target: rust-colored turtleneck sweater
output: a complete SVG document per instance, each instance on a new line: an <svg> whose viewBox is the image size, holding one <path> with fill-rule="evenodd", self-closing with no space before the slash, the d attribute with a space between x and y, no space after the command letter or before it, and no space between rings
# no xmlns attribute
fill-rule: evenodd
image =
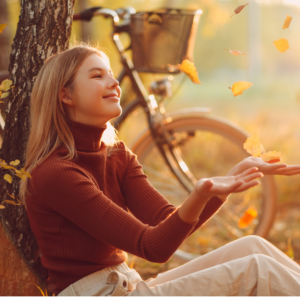
<svg viewBox="0 0 300 300"><path fill-rule="evenodd" d="M29 192L33 194L26 197L28 218L42 254L41 261L48 271L47 287L49 292L57 294L74 282L92 273L109 266L122 263L127 259L127 252L152 262L165 263L185 239L214 214L222 206L222 201L216 197L211 198L205 207L198 220L192 223L186 223L179 217L177 209L171 204L151 185L143 171L135 155L122 142L117 146L120 150L107 157L107 148L101 138L106 127L87 125L79 122L71 121L71 128L75 141L75 145L79 159L70 161L55 159L68 153L67 148L63 145L49 156L43 163L35 168L31 173L32 178L29 182Z"/></svg>

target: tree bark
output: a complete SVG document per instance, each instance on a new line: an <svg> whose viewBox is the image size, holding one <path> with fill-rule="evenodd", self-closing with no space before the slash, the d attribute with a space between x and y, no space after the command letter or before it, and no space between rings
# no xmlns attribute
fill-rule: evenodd
<svg viewBox="0 0 300 300"><path fill-rule="evenodd" d="M15 86L7 98L6 123L4 131L4 137L0 157L8 163L19 158L20 162L18 169L24 167L25 159L25 151L29 133L29 120L30 116L29 106L32 87L36 77L46 58L52 55L68 49L71 30L74 2L76 0L45 0L41 1L31 0L23 0L19 19L10 57L9 76ZM38 245L30 227L25 207L5 204L6 208L0 210L0 295L20 296L27 295L42 295L32 282L45 288L44 282L47 275L40 262ZM20 177L14 176L11 184L3 180L4 175L10 173L4 169L0 169L0 202L10 198L6 193L18 195ZM10 268L20 260L19 268ZM10 240L14 246L9 245Z"/></svg>

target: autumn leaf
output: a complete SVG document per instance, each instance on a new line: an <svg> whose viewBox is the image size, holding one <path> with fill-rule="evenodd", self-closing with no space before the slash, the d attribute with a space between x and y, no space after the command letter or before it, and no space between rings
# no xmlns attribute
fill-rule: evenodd
<svg viewBox="0 0 300 300"><path fill-rule="evenodd" d="M292 19L292 16L291 18L288 14L287 16L284 23L283 28L284 29L290 28L289 27Z"/></svg>
<svg viewBox="0 0 300 300"><path fill-rule="evenodd" d="M194 63L190 62L188 59L184 59L181 64L175 65L168 64L168 69L171 71L178 70L178 69L182 71L191 79L193 83L196 83L201 84L201 83L198 78L196 66L195 68Z"/></svg>
<svg viewBox="0 0 300 300"><path fill-rule="evenodd" d="M282 152L270 151L261 155L261 158L266 162L272 163L281 161L282 156L281 153Z"/></svg>
<svg viewBox="0 0 300 300"><path fill-rule="evenodd" d="M0 24L0 33L2 33L5 28L8 24L8 23L4 24Z"/></svg>
<svg viewBox="0 0 300 300"><path fill-rule="evenodd" d="M239 228L245 228L249 226L257 216L257 212L255 208L251 207L247 209L244 214L240 219L238 224Z"/></svg>
<svg viewBox="0 0 300 300"><path fill-rule="evenodd" d="M245 6L249 4L248 2L247 4L238 6L234 11L235 14L239 14L244 8ZM235 15L233 13L233 15L231 17Z"/></svg>
<svg viewBox="0 0 300 300"><path fill-rule="evenodd" d="M1 98L4 98L8 96L9 94L9 92L5 92L7 93L3 93L1 96ZM4 101L3 103L5 103ZM1 100L1 102L2 102L2 101Z"/></svg>
<svg viewBox="0 0 300 300"><path fill-rule="evenodd" d="M5 174L3 178L10 183L12 183L12 177L8 174L6 174L6 176Z"/></svg>
<svg viewBox="0 0 300 300"><path fill-rule="evenodd" d="M9 164L13 166L16 166L20 164L20 160L16 159L15 161L11 161Z"/></svg>
<svg viewBox="0 0 300 300"><path fill-rule="evenodd" d="M246 54L238 50L231 50L224 48L224 49L229 51L232 55L239 55L243 54L246 55Z"/></svg>
<svg viewBox="0 0 300 300"><path fill-rule="evenodd" d="M254 84L246 81L238 81L240 82L235 82L232 87L229 87L229 89L231 89L234 95L234 97L239 95L243 94L243 91L247 90L247 89L253 85Z"/></svg>
<svg viewBox="0 0 300 300"><path fill-rule="evenodd" d="M0 204L0 209L5 209L5 206L1 205Z"/></svg>
<svg viewBox="0 0 300 300"><path fill-rule="evenodd" d="M15 196L13 196L10 194L6 192L7 194L8 195L14 199L15 199Z"/></svg>
<svg viewBox="0 0 300 300"><path fill-rule="evenodd" d="M244 149L251 155L255 157L260 157L261 153L263 148L257 135L257 133L253 133L255 134L247 138L246 142L243 145Z"/></svg>
<svg viewBox="0 0 300 300"><path fill-rule="evenodd" d="M10 200L4 200L4 202L6 202L15 206L18 206L22 204L16 203L14 201Z"/></svg>
<svg viewBox="0 0 300 300"><path fill-rule="evenodd" d="M282 39L277 40L273 42L275 46L279 52L283 53L289 49L289 44L287 40L287 39L282 38Z"/></svg>
<svg viewBox="0 0 300 300"><path fill-rule="evenodd" d="M292 259L294 260L294 251L291 244L291 237L289 237L288 240L287 251L284 253L287 255Z"/></svg>
<svg viewBox="0 0 300 300"><path fill-rule="evenodd" d="M12 84L12 81L8 79L4 79L6 80L3 80L0 86L0 90L2 91L6 91L10 89Z"/></svg>

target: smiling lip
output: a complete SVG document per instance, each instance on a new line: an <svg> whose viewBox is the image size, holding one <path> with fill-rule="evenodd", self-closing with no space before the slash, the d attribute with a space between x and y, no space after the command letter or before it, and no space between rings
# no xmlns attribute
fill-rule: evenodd
<svg viewBox="0 0 300 300"><path fill-rule="evenodd" d="M119 98L117 94L114 93L110 94L109 94L101 98L115 100L119 101Z"/></svg>

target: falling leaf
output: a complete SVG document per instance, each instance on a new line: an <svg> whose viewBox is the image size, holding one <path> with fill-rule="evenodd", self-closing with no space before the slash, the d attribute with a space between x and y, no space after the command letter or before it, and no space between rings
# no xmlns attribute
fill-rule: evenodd
<svg viewBox="0 0 300 300"><path fill-rule="evenodd" d="M283 53L289 49L289 44L287 40L288 39L281 38L283 39L281 39L274 41L274 44L278 51L281 51L279 52Z"/></svg>
<svg viewBox="0 0 300 300"><path fill-rule="evenodd" d="M255 208L251 207L247 209L244 214L240 219L238 224L239 228L245 228L249 226L257 216L257 212Z"/></svg>
<svg viewBox="0 0 300 300"><path fill-rule="evenodd" d="M284 29L285 29L289 28L290 22L291 24L292 16L291 18L288 14L287 16L284 23L283 28Z"/></svg>
<svg viewBox="0 0 300 300"><path fill-rule="evenodd" d="M157 14L153 13L155 14L153 14L148 18L148 22L151 23L162 24L162 22L163 22L161 17Z"/></svg>
<svg viewBox="0 0 300 300"><path fill-rule="evenodd" d="M18 203L13 202L15 201L9 200L4 200L4 202L6 202L15 206L22 205Z"/></svg>
<svg viewBox="0 0 300 300"><path fill-rule="evenodd" d="M224 49L229 51L232 55L241 55L242 54L246 55L246 54L240 51L236 50L231 50L224 48Z"/></svg>
<svg viewBox="0 0 300 300"><path fill-rule="evenodd" d="M240 82L235 82L232 87L229 87L229 89L231 89L234 95L234 97L239 95L243 94L243 91L247 90L247 89L253 85L254 84L246 81L238 81Z"/></svg>
<svg viewBox="0 0 300 300"><path fill-rule="evenodd" d="M281 161L282 156L281 153L282 152L270 151L261 155L261 158L266 162L272 163Z"/></svg>
<svg viewBox="0 0 300 300"><path fill-rule="evenodd" d="M3 178L10 183L12 183L12 177L8 174L6 174L6 176L5 174Z"/></svg>
<svg viewBox="0 0 300 300"><path fill-rule="evenodd" d="M247 4L238 6L234 11L235 14L239 14L244 8L245 6L249 4L248 2ZM235 15L233 13L233 15L231 17Z"/></svg>
<svg viewBox="0 0 300 300"><path fill-rule="evenodd" d="M3 80L0 86L0 90L2 91L6 91L10 89L12 84L12 81L8 79L4 79L6 80Z"/></svg>
<svg viewBox="0 0 300 300"><path fill-rule="evenodd" d="M13 166L16 166L20 164L20 160L16 159L15 161L11 161L9 164Z"/></svg>
<svg viewBox="0 0 300 300"><path fill-rule="evenodd" d="M5 28L8 24L8 23L4 24L0 24L0 33L2 33Z"/></svg>
<svg viewBox="0 0 300 300"><path fill-rule="evenodd" d="M196 66L195 68L194 63L190 62L188 59L184 59L181 64L176 65L172 65L168 64L168 68L171 72L177 69L178 71L178 69L182 71L191 79L193 83L196 83L201 84L201 83L198 78Z"/></svg>
<svg viewBox="0 0 300 300"><path fill-rule="evenodd" d="M1 205L0 204L0 209L5 209L5 206Z"/></svg>
<svg viewBox="0 0 300 300"><path fill-rule="evenodd" d="M253 133L255 134L247 138L246 142L243 144L243 148L250 154L255 157L260 157L261 153L263 148L257 135L257 133Z"/></svg>

